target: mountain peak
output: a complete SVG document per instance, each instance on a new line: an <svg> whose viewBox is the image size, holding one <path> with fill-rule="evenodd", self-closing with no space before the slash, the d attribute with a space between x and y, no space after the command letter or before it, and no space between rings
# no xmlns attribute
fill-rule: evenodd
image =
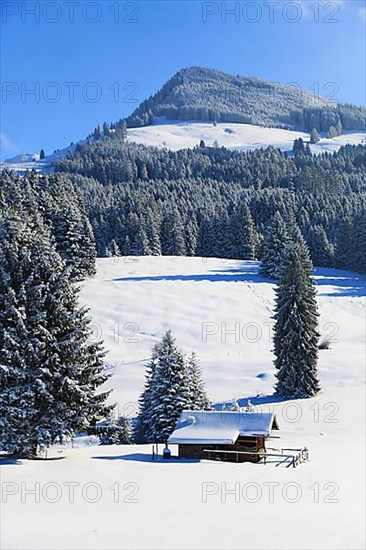
<svg viewBox="0 0 366 550"><path fill-rule="evenodd" d="M264 80L260 78L232 75L216 69L197 66L191 66L179 70L172 78L167 81L159 91L148 99L142 102L127 120L128 127L149 126L155 117L164 117L174 120L190 120L226 122L309 131L315 128L326 133L330 127L338 128L338 133L343 130L365 129L365 109L346 105L340 105L309 93L294 85L285 85Z"/></svg>

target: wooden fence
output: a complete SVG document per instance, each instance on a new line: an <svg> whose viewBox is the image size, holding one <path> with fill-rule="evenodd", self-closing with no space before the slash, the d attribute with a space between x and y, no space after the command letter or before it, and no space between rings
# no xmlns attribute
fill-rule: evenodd
<svg viewBox="0 0 366 550"><path fill-rule="evenodd" d="M218 460L221 454L232 454L236 455L237 462L239 462L238 458L240 454L241 455L248 455L257 456L264 459L265 465L268 457L273 457L282 458L283 460L279 462L276 466L287 463L286 467L292 466L295 468L301 463L309 461L309 450L305 447L300 449L289 448L285 448L281 449L281 452L276 453L272 453L265 451L240 451L220 450L204 449L204 452L208 453L208 459L212 459L212 455L213 456L219 455ZM290 451L293 453L291 454L287 453L283 451ZM293 454L294 452L297 454Z"/></svg>

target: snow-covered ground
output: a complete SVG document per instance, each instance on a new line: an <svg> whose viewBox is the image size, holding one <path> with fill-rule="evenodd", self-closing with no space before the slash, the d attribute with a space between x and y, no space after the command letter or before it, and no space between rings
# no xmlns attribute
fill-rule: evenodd
<svg viewBox="0 0 366 550"><path fill-rule="evenodd" d="M319 372L323 392L315 399L276 403L271 398L273 379L270 330L274 294L272 282L259 277L257 263L210 259L172 257L99 259L97 276L84 284L81 295L82 302L90 305L95 337L104 339L113 376L107 385L114 388L113 398L119 405L119 412L133 416L144 379L144 360L150 356L151 348L167 329L171 328L184 352L195 350L201 358L206 386L210 396L216 403L240 397L243 404L248 397L263 410L276 410L282 439L271 439L267 446L275 448L306 446L310 449L310 462L293 469L273 462L266 465L184 461L151 461L149 446L98 446L92 441L77 441L75 447L51 449L48 461L23 461L1 465L2 499L2 547L8 549L114 549L121 548L288 549L364 549L364 454L365 280L359 274L329 269L317 269L315 275L321 314L320 333L333 341L330 350L320 351ZM32 489L39 493L39 502L25 491Z"/></svg>
<svg viewBox="0 0 366 550"><path fill-rule="evenodd" d="M192 148L198 145L202 139L207 146L217 145L232 149L247 150L252 150L271 145L284 151L291 151L295 139L302 137L307 143L311 136L304 132L274 128L269 128L246 124L226 123L217 123L215 126L211 123L192 121L169 121L160 117L153 125L140 128L128 129L128 140L133 142L176 150L186 148ZM317 153L326 151L335 152L342 146L348 143L358 144L366 139L366 132L352 132L330 139L322 137L319 143L311 146L312 152Z"/></svg>

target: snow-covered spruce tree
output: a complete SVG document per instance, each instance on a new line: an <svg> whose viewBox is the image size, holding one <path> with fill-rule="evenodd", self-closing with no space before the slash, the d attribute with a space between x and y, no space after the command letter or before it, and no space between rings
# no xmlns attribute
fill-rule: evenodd
<svg viewBox="0 0 366 550"><path fill-rule="evenodd" d="M116 445L131 444L132 440L132 431L131 420L124 416L120 416L117 418L111 416L106 421L105 425L100 428L100 445Z"/></svg>
<svg viewBox="0 0 366 550"><path fill-rule="evenodd" d="M352 265L353 269L362 273L366 273L366 214L364 210L354 221L354 240L356 244L356 250L354 256L352 260Z"/></svg>
<svg viewBox="0 0 366 550"><path fill-rule="evenodd" d="M204 388L201 372L196 355L192 354L188 360L178 348L170 330L154 348L152 358L147 367L145 387L139 401L139 412L137 424L134 434L134 438L137 443L149 442L165 442L174 429L177 421L183 409L202 410L209 410L211 405Z"/></svg>
<svg viewBox="0 0 366 550"><path fill-rule="evenodd" d="M187 398L187 408L194 410L211 410L211 403L206 393L202 377L202 373L197 355L193 352L186 360L186 374Z"/></svg>
<svg viewBox="0 0 366 550"><path fill-rule="evenodd" d="M149 442L165 442L174 429L181 412L189 404L186 385L185 361L184 356L177 346L175 338L173 338L171 331L167 331L158 347L156 357L156 364L153 373L150 390L150 401Z"/></svg>
<svg viewBox="0 0 366 550"><path fill-rule="evenodd" d="M39 179L38 192L41 210L45 219L50 225L57 251L70 269L72 279L76 281L82 280L88 276L93 276L96 271L96 249L93 231L84 209L82 201L72 182L62 174L45 175Z"/></svg>
<svg viewBox="0 0 366 550"><path fill-rule="evenodd" d="M241 205L233 217L232 226L232 232L231 239L232 247L231 256L234 258L241 259L254 260L256 255L257 241L257 236L250 210L247 205Z"/></svg>
<svg viewBox="0 0 366 550"><path fill-rule="evenodd" d="M289 241L289 237L285 223L280 213L276 212L274 216L267 232L266 233L264 243L264 250L260 270L262 275L269 278L278 279L280 275L283 261L284 252Z"/></svg>
<svg viewBox="0 0 366 550"><path fill-rule="evenodd" d="M184 230L179 212L175 209L174 211L166 215L162 222L161 231L161 246L163 255L178 256L184 256L186 253L186 248L184 236Z"/></svg>
<svg viewBox="0 0 366 550"><path fill-rule="evenodd" d="M134 428L134 439L135 443L141 443L150 442L152 439L151 414L151 405L152 403L151 398L154 373L157 362L158 348L158 343L153 350L152 357L146 368L145 381L144 389L139 399L139 413L137 418L137 422Z"/></svg>
<svg viewBox="0 0 366 550"><path fill-rule="evenodd" d="M275 390L277 396L289 398L303 398L315 396L320 390L317 374L318 344L319 335L317 330L318 320L318 314L315 285L311 277L312 271L312 265L307 247L303 243L303 242L288 244L284 266L276 291L276 299L274 339L275 366L277 370Z"/></svg>
<svg viewBox="0 0 366 550"><path fill-rule="evenodd" d="M310 226L307 237L307 240L312 260L314 265L324 267L331 267L333 264L334 252L334 248L329 241L325 231L323 227L319 225Z"/></svg>
<svg viewBox="0 0 366 550"><path fill-rule="evenodd" d="M312 144L316 144L320 141L320 137L318 132L316 128L312 128L314 129L311 131L310 142Z"/></svg>
<svg viewBox="0 0 366 550"><path fill-rule="evenodd" d="M14 207L2 211L0 221L0 448L8 453L29 456L35 455L38 450L74 435L76 430L86 430L111 412L111 407L104 405L109 392L97 393L98 388L108 379L103 366L103 353L100 343L89 343L90 322L85 309L79 307L77 298L78 290L71 285L68 272L60 256L55 250L48 230L37 213L17 212Z"/></svg>

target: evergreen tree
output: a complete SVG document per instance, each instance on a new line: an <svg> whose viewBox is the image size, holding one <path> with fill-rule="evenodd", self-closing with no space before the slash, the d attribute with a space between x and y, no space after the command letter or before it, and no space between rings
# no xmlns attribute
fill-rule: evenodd
<svg viewBox="0 0 366 550"><path fill-rule="evenodd" d="M149 247L151 255L156 256L161 256L161 246L160 237L161 223L160 216L159 212L155 206L150 209L147 220L147 235L149 242Z"/></svg>
<svg viewBox="0 0 366 550"><path fill-rule="evenodd" d="M276 212L268 229L265 235L264 246L264 251L262 259L260 271L263 276L268 278L279 279L284 258L286 247L289 241L289 237L286 226L280 213Z"/></svg>
<svg viewBox="0 0 366 550"><path fill-rule="evenodd" d="M277 370L276 376L277 382L275 388L277 396L288 398L300 398L311 397L317 394L320 389L317 374L318 344L319 335L317 330L318 316L315 285L311 277L312 271L312 266L307 247L301 243L289 243L285 263L276 293L276 299L274 339L275 366Z"/></svg>
<svg viewBox="0 0 366 550"><path fill-rule="evenodd" d="M156 366L158 361L157 357L159 348L156 344L153 350L152 357L146 368L144 392L140 395L139 402L139 412L136 425L134 431L134 442L139 443L152 442L151 410L152 404L152 385Z"/></svg>
<svg viewBox="0 0 366 550"><path fill-rule="evenodd" d="M354 238L354 230L352 221L350 217L347 215L340 225L340 227L337 239L336 250L336 263L339 268L349 270L353 269L353 259L356 253L356 248L357 244Z"/></svg>
<svg viewBox="0 0 366 550"><path fill-rule="evenodd" d="M111 135L110 127L109 126L107 122L104 122L103 125L103 135L106 137Z"/></svg>
<svg viewBox="0 0 366 550"><path fill-rule="evenodd" d="M359 217L355 219L354 224L354 238L356 246L356 249L354 253L352 264L352 268L356 271L362 273L366 273L366 213L362 211L362 213Z"/></svg>
<svg viewBox="0 0 366 550"><path fill-rule="evenodd" d="M202 379L202 375L197 358L194 353L187 359L178 348L176 342L169 330L154 348L151 360L147 367L145 386L144 390L139 400L139 412L135 434L136 443L149 442L165 442L174 429L177 421L183 409L202 410L207 410L211 408L211 404L206 394Z"/></svg>
<svg viewBox="0 0 366 550"><path fill-rule="evenodd" d="M255 258L257 242L255 229L250 209L245 205L239 207L233 218L232 227L232 257L240 259L254 260Z"/></svg>
<svg viewBox="0 0 366 550"><path fill-rule="evenodd" d="M295 157L299 156L300 155L305 155L305 145L303 140L300 136L300 138L294 140L293 149L293 153Z"/></svg>
<svg viewBox="0 0 366 550"><path fill-rule="evenodd" d="M171 332L167 331L157 349L156 364L153 376L151 388L151 402L150 431L149 438L150 442L165 442L173 431L182 410L187 407L188 402L187 389L185 383L186 379L185 372L185 363L183 354L178 348Z"/></svg>
<svg viewBox="0 0 366 550"><path fill-rule="evenodd" d="M164 255L179 256L184 256L186 253L186 248L184 236L184 230L180 215L176 210L175 212L170 213L164 218L161 231L162 231L161 237L162 247L162 251Z"/></svg>
<svg viewBox="0 0 366 550"><path fill-rule="evenodd" d="M110 416L107 420L104 426L100 428L101 433L100 436L100 441L101 445L115 445L132 444L132 427L130 419L124 416L120 416L117 418Z"/></svg>
<svg viewBox="0 0 366 550"><path fill-rule="evenodd" d="M192 353L186 362L186 382L188 398L187 408L191 410L211 410L211 403L206 393L202 377L202 373L196 353Z"/></svg>
<svg viewBox="0 0 366 550"><path fill-rule="evenodd" d="M94 140L96 140L100 139L101 135L101 132L99 124L94 130L93 132L93 136Z"/></svg>
<svg viewBox="0 0 366 550"><path fill-rule="evenodd" d="M50 224L52 233L55 239L57 251L65 262L70 271L72 279L76 281L82 280L89 276L93 276L96 272L96 251L95 240L92 228L84 209L81 199L72 183L60 174L53 174L39 178L35 184L39 188L38 193L41 211L46 221Z"/></svg>
<svg viewBox="0 0 366 550"><path fill-rule="evenodd" d="M317 266L326 267L331 267L333 264L334 250L332 245L329 241L325 232L324 227L317 225L310 227L307 240L313 264Z"/></svg>
<svg viewBox="0 0 366 550"><path fill-rule="evenodd" d="M186 225L185 231L186 239L186 254L189 256L194 256L196 251L197 244L198 230L198 226L195 218L190 218Z"/></svg>
<svg viewBox="0 0 366 550"><path fill-rule="evenodd" d="M115 240L113 239L112 239L109 251L110 251L110 256L117 258L121 256L121 253L119 248Z"/></svg>
<svg viewBox="0 0 366 550"><path fill-rule="evenodd" d="M312 144L316 144L320 141L320 137L318 132L315 127L314 129L313 127L312 133L311 131L310 142Z"/></svg>
<svg viewBox="0 0 366 550"><path fill-rule="evenodd" d="M41 161L42 160L45 158L45 153L43 149L41 149L39 157Z"/></svg>
<svg viewBox="0 0 366 550"><path fill-rule="evenodd" d="M0 221L0 448L6 452L28 456L36 454L38 449L73 436L77 430L87 430L110 412L111 407L104 405L108 392L97 394L97 390L108 378L104 369L101 343L89 343L90 322L85 309L79 307L77 298L78 289L72 287L62 259L52 246L49 232L36 211L32 215L22 210L18 212L15 205L9 209L4 209Z"/></svg>

